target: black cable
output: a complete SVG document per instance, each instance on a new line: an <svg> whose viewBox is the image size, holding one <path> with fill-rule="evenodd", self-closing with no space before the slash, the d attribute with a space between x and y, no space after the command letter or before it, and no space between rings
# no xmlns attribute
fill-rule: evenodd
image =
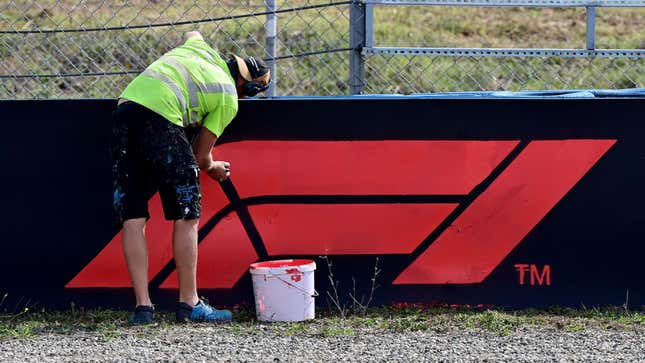
<svg viewBox="0 0 645 363"><path fill-rule="evenodd" d="M132 29L151 28L184 25L211 22L216 22L226 20L232 20L251 17L300 11L305 10L343 5L348 5L353 3L353 1L342 1L340 2L312 5L291 8L278 10L227 16L221 17L182 21L178 22L171 22L151 24L116 27L101 27L81 29L60 29L16 30L0 30L0 34L39 34L62 33L88 32L101 31L125 30Z"/></svg>
<svg viewBox="0 0 645 363"><path fill-rule="evenodd" d="M137 74L142 72L142 70L136 70L132 71L126 71L104 72L78 73L62 74L36 74L14 75L0 75L0 79L15 78L69 78L74 77L97 76L124 75L129 74Z"/></svg>
<svg viewBox="0 0 645 363"><path fill-rule="evenodd" d="M133 70L131 71L98 72L82 73L58 74L35 74L13 75L0 75L0 79L19 78L63 78L80 77L103 76L135 74L140 74L143 70ZM290 55L280 56L272 58L265 58L264 61L280 60L294 58L300 58L313 55L325 54L356 50L355 48L338 48L334 49L301 53Z"/></svg>
<svg viewBox="0 0 645 363"><path fill-rule="evenodd" d="M326 50L318 51L314 51L302 53L300 53L292 55L278 56L273 58L266 58L263 60L268 61L279 60L293 58L300 58L313 55L333 53L345 51L349 51L356 50L355 48L337 48L335 49Z"/></svg>

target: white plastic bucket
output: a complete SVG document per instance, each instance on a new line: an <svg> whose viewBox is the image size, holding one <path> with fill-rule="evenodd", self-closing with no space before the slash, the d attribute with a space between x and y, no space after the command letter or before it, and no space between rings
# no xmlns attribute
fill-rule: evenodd
<svg viewBox="0 0 645 363"><path fill-rule="evenodd" d="M314 318L315 312L315 303L314 299L317 294L314 288L314 271L316 267L314 260L293 260L278 260L254 263L250 265L250 271L252 278L257 320L263 321L301 321Z"/></svg>

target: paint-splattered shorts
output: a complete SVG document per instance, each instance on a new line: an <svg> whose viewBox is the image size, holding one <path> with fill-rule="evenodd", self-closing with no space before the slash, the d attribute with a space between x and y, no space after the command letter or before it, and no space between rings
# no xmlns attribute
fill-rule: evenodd
<svg viewBox="0 0 645 363"><path fill-rule="evenodd" d="M150 217L148 210L148 200L155 191L159 191L166 220L193 219L199 218L201 213L201 198L198 167L186 131L181 127L171 123L159 115L142 106L132 102L127 102L118 106L113 115L113 132L111 145L113 184L113 205L115 224L120 225L128 219Z"/></svg>

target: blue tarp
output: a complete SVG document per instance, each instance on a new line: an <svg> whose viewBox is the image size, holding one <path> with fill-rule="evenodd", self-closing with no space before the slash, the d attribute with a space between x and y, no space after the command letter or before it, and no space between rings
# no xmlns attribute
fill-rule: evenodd
<svg viewBox="0 0 645 363"><path fill-rule="evenodd" d="M419 96L425 98L471 98L475 97L488 98L580 98L633 97L645 97L645 88L635 88L633 89L609 90L558 90L536 91L520 91L516 92L502 91L474 92L452 92L442 93L414 94L414 96Z"/></svg>
<svg viewBox="0 0 645 363"><path fill-rule="evenodd" d="M378 98L399 98L401 97L423 99L429 98L450 99L485 98L491 99L504 98L529 99L548 99L589 98L645 98L645 88L634 88L632 89L608 90L557 90L523 91L514 92L506 91L484 91L462 92L422 93L411 94L407 95L397 94L372 94L345 96L281 96L273 98L275 99L304 99L326 99L330 98L337 99ZM252 98L246 100L250 101L255 100Z"/></svg>

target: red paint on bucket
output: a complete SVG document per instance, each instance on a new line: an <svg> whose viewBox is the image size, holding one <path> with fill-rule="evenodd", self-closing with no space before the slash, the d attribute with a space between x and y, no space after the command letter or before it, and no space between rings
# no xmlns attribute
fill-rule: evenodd
<svg viewBox="0 0 645 363"><path fill-rule="evenodd" d="M313 260L299 259L292 259L288 260L280 260L261 262L254 263L250 265L251 269L273 268L294 267L312 264L314 262ZM292 273L291 271L296 270L294 271L301 272L296 268L294 269L285 270L288 273Z"/></svg>
<svg viewBox="0 0 645 363"><path fill-rule="evenodd" d="M251 264L250 267L252 273L259 273L268 272L273 269L275 274L275 269L278 269L279 273L289 275L291 280L295 282L301 282L305 272L309 272L315 268L315 264L313 260L297 259L290 259L288 260L279 260L260 262Z"/></svg>
<svg viewBox="0 0 645 363"><path fill-rule="evenodd" d="M290 275L291 275L291 280L297 282L301 280L303 273L297 268L292 268L294 269L289 269L285 270L286 273Z"/></svg>

